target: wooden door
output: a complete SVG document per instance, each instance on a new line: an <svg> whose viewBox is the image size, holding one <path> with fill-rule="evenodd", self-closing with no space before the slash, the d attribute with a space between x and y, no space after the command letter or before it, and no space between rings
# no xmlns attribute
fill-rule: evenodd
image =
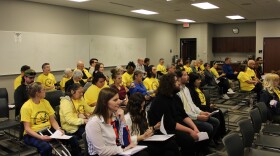
<svg viewBox="0 0 280 156"><path fill-rule="evenodd" d="M271 70L279 70L280 68L279 60L280 56L280 38L264 38L263 47L264 47L263 54L263 58L264 63L263 65L265 74L266 73L271 72Z"/></svg>
<svg viewBox="0 0 280 156"><path fill-rule="evenodd" d="M180 39L180 45L181 43L180 50L180 56L183 60L185 62L187 60L195 60L196 58L196 38L183 38L185 39Z"/></svg>

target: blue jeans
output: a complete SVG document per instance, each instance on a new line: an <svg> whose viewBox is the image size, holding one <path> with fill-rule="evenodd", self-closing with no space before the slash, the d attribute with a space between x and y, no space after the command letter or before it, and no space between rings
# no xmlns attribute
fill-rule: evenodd
<svg viewBox="0 0 280 156"><path fill-rule="evenodd" d="M213 139L213 138L216 134L220 124L219 120L214 117L209 117L208 121L204 122L206 121L193 120L193 121L199 130L199 131L206 132L207 132L209 136L209 140Z"/></svg>

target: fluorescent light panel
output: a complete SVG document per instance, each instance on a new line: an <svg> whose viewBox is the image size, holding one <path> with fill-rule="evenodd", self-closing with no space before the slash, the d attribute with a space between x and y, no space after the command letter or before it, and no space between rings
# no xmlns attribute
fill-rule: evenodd
<svg viewBox="0 0 280 156"><path fill-rule="evenodd" d="M142 14L149 15L157 14L159 13L147 10L141 9L139 10L132 10L131 12Z"/></svg>
<svg viewBox="0 0 280 156"><path fill-rule="evenodd" d="M245 18L239 15L234 15L230 16L226 16L227 18L235 20L240 19L245 19Z"/></svg>
<svg viewBox="0 0 280 156"><path fill-rule="evenodd" d="M184 22L188 23L192 23L196 21L194 21L189 19L176 19L176 21Z"/></svg>
<svg viewBox="0 0 280 156"><path fill-rule="evenodd" d="M69 1L78 2L82 2L91 1L89 0L70 0Z"/></svg>
<svg viewBox="0 0 280 156"><path fill-rule="evenodd" d="M204 3L194 3L190 5L192 5L199 8L204 9L215 9L219 8L219 7L207 2L202 2Z"/></svg>

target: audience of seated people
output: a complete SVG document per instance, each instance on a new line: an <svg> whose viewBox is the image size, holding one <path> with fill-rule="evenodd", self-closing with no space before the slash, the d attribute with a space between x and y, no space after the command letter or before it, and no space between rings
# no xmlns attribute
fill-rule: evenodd
<svg viewBox="0 0 280 156"><path fill-rule="evenodd" d="M37 148L41 155L51 155L51 148L47 142L52 139L47 136L41 136L37 132L45 127L60 131L74 137L66 143L71 145L73 155L81 155L80 148L77 139L81 139L83 132L87 134L88 150L89 155L116 155L133 147L137 144L149 147L135 155L205 155L211 153L207 147L220 144L220 140L226 133L224 115L215 105L206 100L205 94L200 88L203 79L210 86L219 86L224 99L230 99L227 95L234 93L230 86L230 79L238 79L240 83L240 90L257 92L258 101L265 102L272 116L270 119L280 124L280 106L279 75L270 73L263 76L263 89L261 84L262 66L262 59L248 60L247 65L240 65L240 73L234 72L230 65L231 59L226 57L221 76L217 70L217 65L214 61L212 69L208 63L203 64L203 60L193 60L191 68L188 60L183 66L182 59L178 59L176 63L164 67L164 59L160 59L160 64L156 67L150 64L150 58L138 59L137 65L130 61L126 67L127 71L117 67L111 70L112 76L109 83L105 81L110 79L104 75L104 65L94 58L90 62L92 74L85 69L82 61L78 61L77 68L74 72L68 67L65 71L65 75L60 82L61 90L66 91L66 97L61 97L60 110L59 112L62 130L55 120L53 110L48 101L43 99L46 91L54 90L56 81L54 75L50 73L50 66L48 62L42 65L43 73L37 77L38 82L34 83L36 72L31 69L25 70L21 76L22 84L15 89L14 98L16 109L16 116L21 115L21 120L24 124L24 142ZM153 135L163 133L159 130L161 118L168 134L175 134L175 136L164 142L147 142L143 140ZM210 138L205 141L197 142L199 132L207 132ZM45 112L44 118L31 119L38 111ZM92 79L88 89L84 91L85 82L81 79L87 74L86 82ZM147 77L143 80L143 72L134 69L141 69L147 73ZM146 108L145 103L149 99L150 105ZM217 114L210 115L210 113L217 110ZM161 79L157 79L157 74L162 75ZM126 116L120 108L126 110Z"/></svg>
<svg viewBox="0 0 280 156"><path fill-rule="evenodd" d="M48 131L45 131L48 133L43 135L38 134L38 132L46 128L50 129L53 132L57 130L62 132L64 135L64 132L58 124L55 118L54 111L49 102L44 99L46 94L45 90L40 82L36 82L28 85L27 91L29 96L29 100L25 102L21 109L21 120L24 126L24 134L23 139L25 144L36 147L39 152L42 156L52 156L52 147L48 142L53 139L49 135ZM71 145L71 154L79 156L81 155L81 149L75 136L66 141Z"/></svg>
<svg viewBox="0 0 280 156"><path fill-rule="evenodd" d="M26 65L23 65L20 70L21 72L22 73L18 76L16 78L14 81L14 90L16 90L18 86L20 86L22 82L22 79L24 75L24 72L29 69L30 69L30 66Z"/></svg>
<svg viewBox="0 0 280 156"><path fill-rule="evenodd" d="M44 63L42 66L43 73L42 73L38 76L36 81L41 83L42 84L44 89L47 91L52 91L56 90L55 86L56 82L56 80L55 76L51 73L50 74L51 70L50 65L49 63Z"/></svg>
<svg viewBox="0 0 280 156"><path fill-rule="evenodd" d="M265 103L268 109L269 119L272 120L274 121L272 122L280 123L280 99L279 80L279 75L271 73L267 73L269 74L265 74L263 84L263 89L260 96L260 101Z"/></svg>
<svg viewBox="0 0 280 156"><path fill-rule="evenodd" d="M65 86L66 82L72 78L73 74L72 69L71 68L67 68L64 70L64 74L63 77L60 82L59 85L60 83L60 91L61 89L64 93L65 91L66 86L65 88Z"/></svg>
<svg viewBox="0 0 280 156"><path fill-rule="evenodd" d="M74 135L81 139L82 135L85 131L85 125L88 121L88 120L94 109L94 108L89 106L85 101L83 97L83 87L78 83L74 83L67 88L66 95L65 97L61 97L59 113L61 126L62 128L67 134Z"/></svg>

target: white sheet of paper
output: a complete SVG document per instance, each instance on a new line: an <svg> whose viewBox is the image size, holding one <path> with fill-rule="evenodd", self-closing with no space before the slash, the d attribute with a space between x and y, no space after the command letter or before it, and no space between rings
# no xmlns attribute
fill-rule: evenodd
<svg viewBox="0 0 280 156"><path fill-rule="evenodd" d="M164 114L161 119L160 130L163 134L167 135L167 133L164 127Z"/></svg>
<svg viewBox="0 0 280 156"><path fill-rule="evenodd" d="M202 141L208 139L209 139L209 137L207 133L208 132L199 132L198 135L199 138L198 141Z"/></svg>
<svg viewBox="0 0 280 156"><path fill-rule="evenodd" d="M172 137L173 135L174 137L174 134L170 134L168 135L154 135L144 140L145 141L164 141Z"/></svg>
<svg viewBox="0 0 280 156"><path fill-rule="evenodd" d="M7 106L10 108L11 109L15 107L16 106L11 104Z"/></svg>
<svg viewBox="0 0 280 156"><path fill-rule="evenodd" d="M69 139L73 136L63 135L62 136L62 132L58 130L56 130L55 133L54 133L50 136L51 138L60 139Z"/></svg>
<svg viewBox="0 0 280 156"><path fill-rule="evenodd" d="M219 110L216 110L214 111L209 115L211 116L219 112Z"/></svg>
<svg viewBox="0 0 280 156"><path fill-rule="evenodd" d="M128 156L132 155L148 147L146 146L138 145L126 151L119 154L119 155L123 155Z"/></svg>

